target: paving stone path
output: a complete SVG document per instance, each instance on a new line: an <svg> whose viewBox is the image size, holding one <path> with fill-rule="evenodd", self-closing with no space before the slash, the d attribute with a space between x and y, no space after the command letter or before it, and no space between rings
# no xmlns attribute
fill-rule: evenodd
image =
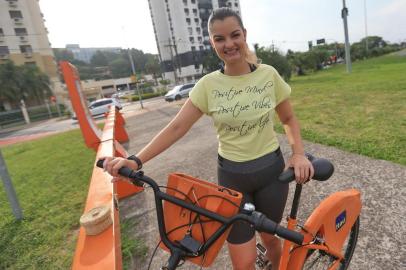
<svg viewBox="0 0 406 270"><path fill-rule="evenodd" d="M334 148L308 142L305 142L306 151L331 160L335 166L335 173L329 181L321 183L314 180L304 186L299 214L299 218L303 223L306 218L321 200L333 192L350 188L361 189L363 206L361 218L361 228L357 247L350 268L355 270L392 269L406 269L406 227L404 219L406 215L406 167L382 160L376 160L362 156L345 152ZM210 181L216 182L217 139L211 121L208 117L203 117L195 125L187 135L165 152L146 164L145 169L146 174L164 184L169 173L174 172L181 172ZM158 240L158 233L152 191L148 190L143 193L121 201L120 206L122 219L127 219L138 224L134 228L134 235L141 238L149 248L148 259L143 261L136 257L132 263L132 269L142 270L147 268L148 260ZM127 130L130 136L129 153L135 153L148 143L155 134L168 123L171 118L176 114L180 107L179 102L161 109L150 110L146 113L127 119ZM226 249L224 247L216 261L209 269L231 269ZM159 251L155 257L150 269L158 269L167 259L167 253ZM290 150L284 136L280 135L281 148L287 157ZM291 184L291 190L287 205L285 217L290 208L294 184ZM187 263L179 269L200 269Z"/></svg>

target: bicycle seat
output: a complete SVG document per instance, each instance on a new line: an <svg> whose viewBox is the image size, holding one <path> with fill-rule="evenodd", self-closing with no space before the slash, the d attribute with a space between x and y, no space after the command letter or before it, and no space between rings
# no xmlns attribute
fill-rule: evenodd
<svg viewBox="0 0 406 270"><path fill-rule="evenodd" d="M307 157L312 164L314 169L314 175L312 179L319 181L325 181L329 179L332 175L334 171L334 167L332 163L328 160L323 158L317 158L310 154L306 154ZM294 180L295 180L294 170L293 168L289 168L282 173L281 174L278 178L279 181L283 182L288 183Z"/></svg>

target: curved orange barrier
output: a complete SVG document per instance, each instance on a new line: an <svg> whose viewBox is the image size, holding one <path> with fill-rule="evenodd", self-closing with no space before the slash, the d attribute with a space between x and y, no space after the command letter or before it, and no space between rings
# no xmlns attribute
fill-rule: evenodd
<svg viewBox="0 0 406 270"><path fill-rule="evenodd" d="M144 189L134 186L126 182L111 183L112 177L97 167L93 167L93 171L90 183L89 190L84 210L85 213L96 207L104 205L111 207L113 223L108 229L97 235L92 236L86 235L84 228L80 228L72 269L79 270L85 269L100 270L118 270L122 269L122 262L118 205L117 200L124 197L137 193ZM128 153L120 143L128 141L128 135L124 127L125 121L120 112L114 107L111 108L107 116L103 130L98 129L89 112L86 100L83 98L79 76L76 68L68 62L62 61L60 65L70 96L73 108L77 116L85 143L88 147L97 151L96 161L103 156L116 156L127 157Z"/></svg>

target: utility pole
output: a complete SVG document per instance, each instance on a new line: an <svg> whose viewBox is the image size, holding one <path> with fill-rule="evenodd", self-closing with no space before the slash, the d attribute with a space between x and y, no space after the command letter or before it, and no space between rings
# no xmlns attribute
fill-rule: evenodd
<svg viewBox="0 0 406 270"><path fill-rule="evenodd" d="M1 150L0 152L0 177L2 178L5 189L7 195L14 215L17 220L21 220L23 217L22 211L19 204L17 197L8 172L6 164L2 155Z"/></svg>
<svg viewBox="0 0 406 270"><path fill-rule="evenodd" d="M133 76L135 76L136 80L135 82L137 91L139 98L141 109L145 108L143 106L142 97L140 93L140 91L138 85L138 78L136 78L136 74L135 67L131 52L130 48L129 47L128 52L131 65L132 71Z"/></svg>
<svg viewBox="0 0 406 270"><path fill-rule="evenodd" d="M367 13L366 0L364 0L364 10L365 26L365 39L366 53L367 58L368 56L368 39L367 22Z"/></svg>
<svg viewBox="0 0 406 270"><path fill-rule="evenodd" d="M352 69L351 65L350 50L349 40L348 33L348 27L347 22L348 10L345 4L345 0L343 0L343 8L341 14L341 15L343 19L344 26L345 40L345 58L347 70L348 73L351 73Z"/></svg>
<svg viewBox="0 0 406 270"><path fill-rule="evenodd" d="M166 45L164 45L164 47L168 47L169 49L171 58L172 66L174 74L175 81L175 85L177 84L178 80L176 69L176 67L173 54L172 49L172 47L175 47L176 45L171 43L171 39L169 37L168 42L168 44Z"/></svg>

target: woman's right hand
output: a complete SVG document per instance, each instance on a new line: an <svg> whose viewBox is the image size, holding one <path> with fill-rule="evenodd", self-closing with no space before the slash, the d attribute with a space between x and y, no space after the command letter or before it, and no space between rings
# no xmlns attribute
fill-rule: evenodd
<svg viewBox="0 0 406 270"><path fill-rule="evenodd" d="M135 161L120 157L102 157L99 159L104 159L103 166L104 170L108 172L111 175L116 178L121 178L122 180L126 180L126 178L118 174L119 169L123 167L127 167L133 170L138 170L138 165Z"/></svg>

